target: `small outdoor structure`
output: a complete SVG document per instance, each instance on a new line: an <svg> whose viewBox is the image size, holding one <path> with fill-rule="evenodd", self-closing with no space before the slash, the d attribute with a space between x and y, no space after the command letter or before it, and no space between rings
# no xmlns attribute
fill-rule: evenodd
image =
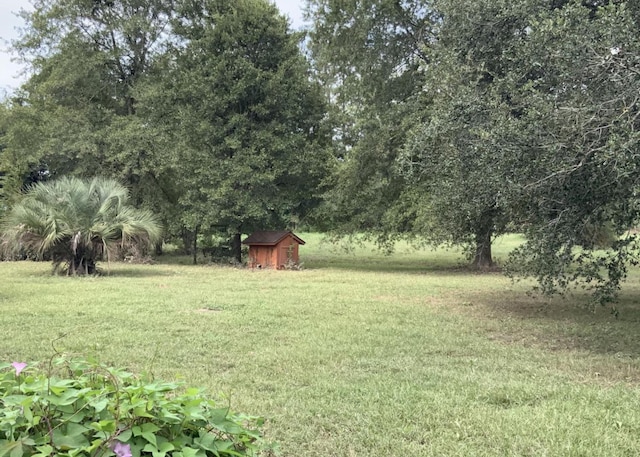
<svg viewBox="0 0 640 457"><path fill-rule="evenodd" d="M299 265L299 245L305 245L304 241L290 231L259 231L253 233L242 242L249 246L249 267L254 268L269 268L284 269L289 266Z"/></svg>

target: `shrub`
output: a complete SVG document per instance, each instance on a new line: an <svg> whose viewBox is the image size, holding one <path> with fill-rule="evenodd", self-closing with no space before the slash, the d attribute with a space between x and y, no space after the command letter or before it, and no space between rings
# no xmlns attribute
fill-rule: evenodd
<svg viewBox="0 0 640 457"><path fill-rule="evenodd" d="M0 247L9 252L25 252L38 258L49 257L53 260L55 270L60 269L70 275L85 275L97 273L96 262L106 254L107 259L121 246L133 244L142 245L157 242L161 236L161 228L156 216L150 211L137 209L129 205L129 191L115 180L100 178L86 180L70 177L64 177L57 180L37 183L30 187L19 201L7 213L0 228L3 232Z"/></svg>
<svg viewBox="0 0 640 457"><path fill-rule="evenodd" d="M63 357L44 365L17 363L0 365L0 457L44 457L109 456L126 457L149 456L160 457L255 456L262 451L269 452L257 429L263 424L260 418L231 413L228 408L218 406L198 389L186 389L179 383L158 381L146 376L137 376L124 370L111 368L91 360L74 360Z"/></svg>

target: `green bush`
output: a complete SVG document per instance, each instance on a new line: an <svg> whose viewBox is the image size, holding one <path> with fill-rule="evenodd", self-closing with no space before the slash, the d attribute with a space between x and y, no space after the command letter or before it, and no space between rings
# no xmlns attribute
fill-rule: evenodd
<svg viewBox="0 0 640 457"><path fill-rule="evenodd" d="M262 425L262 419L232 413L226 408L221 408L196 389L186 389L179 383L157 381L145 376L138 376L123 370L111 368L91 360L74 360L63 357L46 364L0 363L0 457L97 456L137 457L142 456L165 457L252 456L268 450L257 429Z"/></svg>

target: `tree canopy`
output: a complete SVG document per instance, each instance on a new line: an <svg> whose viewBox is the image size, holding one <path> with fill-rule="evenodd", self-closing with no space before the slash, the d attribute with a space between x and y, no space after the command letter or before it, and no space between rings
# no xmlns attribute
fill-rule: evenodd
<svg viewBox="0 0 640 457"><path fill-rule="evenodd" d="M600 301L612 300L628 265L636 262L635 237L627 231L637 223L637 123L638 7L634 2L532 1L439 0L412 2L366 1L345 8L340 2L309 0L309 11L314 23L313 48L320 70L331 74L334 108L358 125L379 124L377 130L353 129L352 142L343 146L344 163L337 178L336 189L359 189L346 197L328 194L335 206L350 204L349 222L342 229L404 233L434 242L468 245L475 265L492 265L491 239L507 230L522 230L528 241L512 254L508 267L511 274L535 276L545 291L555 292L574 282L595 288ZM406 75L412 76L403 97L385 99L384 82L391 88ZM381 72L385 64L374 65L374 58L395 63L393 71ZM394 20L399 17L405 18L404 27ZM347 55L355 55L350 67Z"/></svg>
<svg viewBox="0 0 640 457"><path fill-rule="evenodd" d="M313 21L309 45L317 77L323 84L326 96L332 103L330 114L334 132L335 155L340 159L326 196L327 214L331 228L340 232L364 232L376 237L383 243L398 234L410 232L406 222L413 217L410 203L413 195L407 193L404 177L397 173L396 159L406 141L406 137L415 108L415 97L422 89L424 78L421 65L425 60L425 45L434 39L434 14L427 3L420 1L371 0L360 2L343 2L335 0L312 0L307 2L307 16Z"/></svg>
<svg viewBox="0 0 640 457"><path fill-rule="evenodd" d="M163 129L170 142L172 166L183 188L179 198L182 222L189 229L206 231L213 227L235 238L235 256L239 258L239 235L253 230L286 227L304 215L318 203L320 182L324 178L329 161L328 136L323 124L325 105L319 86L309 81L309 67L298 46L300 37L290 32L285 18L278 14L276 7L260 0L242 0L235 2L206 1L180 12L181 22L174 27L178 43L171 52L171 63L165 76L147 95L146 113L153 124Z"/></svg>
<svg viewBox="0 0 640 457"><path fill-rule="evenodd" d="M637 192L640 179L638 172L638 94L640 90L638 75L640 51L638 36L640 15L636 2L605 2L600 5L567 1L562 7L544 9L531 19L527 37L518 53L519 67L531 75L529 83L512 91L522 113L509 128L510 135L530 145L514 150L511 162L519 179L513 202L515 214L527 236L527 243L514 253L510 263L513 272L536 277L546 291L562 290L569 283L577 281L594 289L600 302L614 299L629 265L637 264L637 238L629 231L638 223L639 211ZM603 230L609 231L611 236L602 238Z"/></svg>

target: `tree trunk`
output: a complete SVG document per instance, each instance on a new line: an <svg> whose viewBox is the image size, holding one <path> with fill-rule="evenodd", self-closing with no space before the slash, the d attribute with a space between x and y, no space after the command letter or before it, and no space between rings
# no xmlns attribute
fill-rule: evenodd
<svg viewBox="0 0 640 457"><path fill-rule="evenodd" d="M184 227L181 230L181 236L183 244L183 247L185 255L191 255L192 253L192 248L193 244L194 236L193 232Z"/></svg>
<svg viewBox="0 0 640 457"><path fill-rule="evenodd" d="M70 276L80 276L93 275L97 273L96 263L94 259L85 257L84 255L77 255L69 261L67 275Z"/></svg>
<svg viewBox="0 0 640 457"><path fill-rule="evenodd" d="M199 226L196 226L193 233L193 243L192 247L193 263L195 266L197 263L197 239Z"/></svg>
<svg viewBox="0 0 640 457"><path fill-rule="evenodd" d="M163 243L164 242L160 241L156 243L155 244L155 255L159 256L163 255Z"/></svg>
<svg viewBox="0 0 640 457"><path fill-rule="evenodd" d="M239 263L242 263L242 255L241 234L236 232L231 239L231 250L233 258Z"/></svg>
<svg viewBox="0 0 640 457"><path fill-rule="evenodd" d="M485 225L485 228L477 232L475 236L475 254L472 266L479 269L493 268L494 264L492 257L492 237L493 233L492 228L487 228Z"/></svg>

